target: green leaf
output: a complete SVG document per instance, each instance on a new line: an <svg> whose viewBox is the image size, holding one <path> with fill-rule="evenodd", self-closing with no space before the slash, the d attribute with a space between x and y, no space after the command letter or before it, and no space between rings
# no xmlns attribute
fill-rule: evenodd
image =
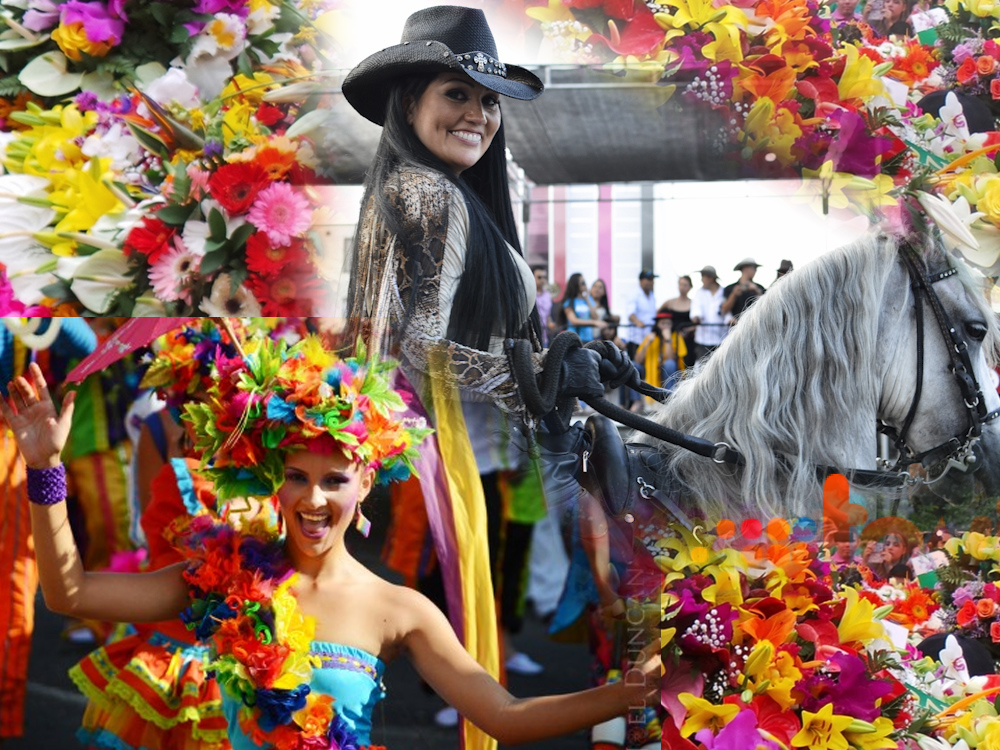
<svg viewBox="0 0 1000 750"><path fill-rule="evenodd" d="M175 26L169 37L170 42L174 44L182 44L188 41L191 36L189 30L182 25ZM162 3L154 3L158 5Z"/></svg>
<svg viewBox="0 0 1000 750"><path fill-rule="evenodd" d="M187 202L190 192L191 184L191 180L187 172L187 164L181 160L173 169L173 186L172 199L182 203Z"/></svg>
<svg viewBox="0 0 1000 750"><path fill-rule="evenodd" d="M230 274L231 282L236 289L243 284L248 276L248 270L244 267L230 269Z"/></svg>
<svg viewBox="0 0 1000 750"><path fill-rule="evenodd" d="M252 79L254 74L252 62L245 50L239 54L237 61L237 68L238 72Z"/></svg>
<svg viewBox="0 0 1000 750"><path fill-rule="evenodd" d="M226 261L227 255L225 251L220 249L212 252L208 252L202 259L199 269L199 273L203 275L210 274L215 272L222 268Z"/></svg>
<svg viewBox="0 0 1000 750"><path fill-rule="evenodd" d="M195 203L178 203L168 205L156 212L156 216L164 223L171 226L183 226L192 213L196 205Z"/></svg>
<svg viewBox="0 0 1000 750"><path fill-rule="evenodd" d="M230 243L234 249L241 250L245 245L250 236L255 232L256 227L248 222L240 226L235 230L230 238Z"/></svg>
<svg viewBox="0 0 1000 750"><path fill-rule="evenodd" d="M169 150L165 143L158 137L141 127L131 122L126 123L133 135L147 151L160 156L165 159L169 159Z"/></svg>
<svg viewBox="0 0 1000 750"><path fill-rule="evenodd" d="M173 27L174 23L174 19L177 14L177 9L171 3L157 2L153 2L148 5L148 9L155 20L163 26L168 27Z"/></svg>
<svg viewBox="0 0 1000 750"><path fill-rule="evenodd" d="M280 45L271 39L262 37L255 37L252 42L254 49L255 49L267 57L273 57L280 49Z"/></svg>
<svg viewBox="0 0 1000 750"><path fill-rule="evenodd" d="M205 252L208 253L216 251L226 247L229 243L229 241L224 239L222 240L207 240L205 244Z"/></svg>
<svg viewBox="0 0 1000 750"><path fill-rule="evenodd" d="M210 231L210 237L214 240L226 240L226 225L225 220L221 212L216 208L212 208L208 217L208 223Z"/></svg>

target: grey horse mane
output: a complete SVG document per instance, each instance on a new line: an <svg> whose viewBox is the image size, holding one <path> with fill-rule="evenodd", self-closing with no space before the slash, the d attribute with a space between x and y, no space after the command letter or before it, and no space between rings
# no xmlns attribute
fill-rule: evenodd
<svg viewBox="0 0 1000 750"><path fill-rule="evenodd" d="M715 442L723 441L740 450L747 460L743 471L662 443L659 448L666 458L662 481L680 482L682 495L695 503L711 524L723 517L802 514L817 517L821 505L822 487L815 470L817 463L849 468L850 447L872 436L856 434L858 409L878 407L882 384L877 366L880 330L893 330L911 310L913 296L908 284L896 289L890 281L900 282L896 237L873 234L828 253L781 279L741 317L739 324L704 366L682 381L668 402L658 408L652 419L671 428ZM950 262L942 251L933 248L923 251L924 262L931 271L952 265L959 267L959 277L980 306L990 329L983 347L989 359L995 356L1000 335L979 281L962 262ZM888 294L905 296L893 313L887 311L883 303Z"/></svg>

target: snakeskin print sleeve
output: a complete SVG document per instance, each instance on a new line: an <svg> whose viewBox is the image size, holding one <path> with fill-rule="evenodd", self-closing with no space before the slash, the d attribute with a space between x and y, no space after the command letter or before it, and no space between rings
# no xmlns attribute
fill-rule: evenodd
<svg viewBox="0 0 1000 750"><path fill-rule="evenodd" d="M389 187L389 198L402 219L404 238L389 238L379 226L373 205L366 206L361 229L362 256L357 267L359 290L363 288L368 310L355 310L351 313L367 317L378 307L383 307L383 325L393 332L405 364L425 377L429 376L431 351L436 347L444 347L457 387L468 397L489 398L505 411L519 413L524 411L506 356L491 354L445 339L445 320L441 308L442 280L452 203L458 189L442 175L430 170L405 170ZM413 310L405 329L400 329L412 297ZM534 355L535 373L541 372L543 354ZM381 288L386 299L384 307L376 302ZM535 339L533 345L537 352L541 347ZM383 274L391 270L395 272L387 278Z"/></svg>

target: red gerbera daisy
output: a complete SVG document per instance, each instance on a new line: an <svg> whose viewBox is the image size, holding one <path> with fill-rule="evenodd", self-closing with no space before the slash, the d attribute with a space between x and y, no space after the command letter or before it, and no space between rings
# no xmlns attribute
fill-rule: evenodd
<svg viewBox="0 0 1000 750"><path fill-rule="evenodd" d="M285 274L269 280L258 276L251 276L247 282L247 286L261 305L262 313L267 316L311 316L314 312L314 308L322 293L321 282L315 276L300 274Z"/></svg>
<svg viewBox="0 0 1000 750"><path fill-rule="evenodd" d="M265 232L256 232L247 239L246 252L246 258L247 268L254 274L267 279L272 279L283 273L300 273L309 261L308 254L301 239L293 238L290 244L280 247L274 247Z"/></svg>
<svg viewBox="0 0 1000 750"><path fill-rule="evenodd" d="M144 217L141 222L132 229L125 241L123 249L126 255L137 252L147 256L150 264L155 264L161 256L171 248L170 242L176 232L176 228L167 225L156 217Z"/></svg>
<svg viewBox="0 0 1000 750"><path fill-rule="evenodd" d="M210 193L230 215L238 215L246 213L250 208L259 192L270 184L269 176L261 166L254 162L237 162L221 166L210 178L208 184Z"/></svg>

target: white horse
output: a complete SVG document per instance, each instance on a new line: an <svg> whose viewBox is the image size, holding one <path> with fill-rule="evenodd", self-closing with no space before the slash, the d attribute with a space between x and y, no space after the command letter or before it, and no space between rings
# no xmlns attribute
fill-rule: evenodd
<svg viewBox="0 0 1000 750"><path fill-rule="evenodd" d="M997 359L1000 334L997 317L987 304L983 281L959 260L933 248L912 255L917 265L935 282L930 285L960 339L964 340L985 409L968 407L955 374L947 342L928 299L920 298L923 335L922 380L918 395L917 352L917 309L911 281L896 238L873 235L825 255L782 278L746 312L718 349L651 417L663 426L739 450L746 465L723 464L639 434L632 439L658 445L663 459L660 482L680 489L679 495L699 506L709 519L731 516L734 511L816 515L823 493L817 466L872 470L877 469L877 426L881 422L900 433L911 415L904 442L914 455L948 444L924 459L928 476L938 476L969 431L973 411L983 433L975 445L975 475L988 493L1000 493L1000 419L982 418L1000 406L989 372ZM969 481L954 469L934 487L942 494L955 479Z"/></svg>

